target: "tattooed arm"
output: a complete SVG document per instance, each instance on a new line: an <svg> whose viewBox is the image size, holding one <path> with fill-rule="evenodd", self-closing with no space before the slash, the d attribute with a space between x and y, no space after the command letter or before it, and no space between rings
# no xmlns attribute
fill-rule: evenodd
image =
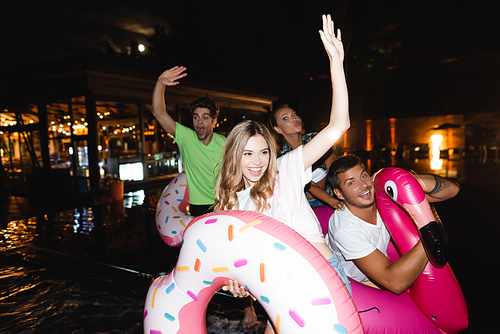
<svg viewBox="0 0 500 334"><path fill-rule="evenodd" d="M459 193L460 187L457 183L441 177L437 175L433 174L417 174L416 177L423 189L426 194L426 198L430 203L443 201L454 197Z"/></svg>

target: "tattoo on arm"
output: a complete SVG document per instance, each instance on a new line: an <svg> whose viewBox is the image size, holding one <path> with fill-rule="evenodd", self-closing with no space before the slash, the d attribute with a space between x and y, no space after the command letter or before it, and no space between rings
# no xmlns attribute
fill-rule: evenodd
<svg viewBox="0 0 500 334"><path fill-rule="evenodd" d="M430 174L434 177L436 184L435 182L435 187L427 194L432 195L438 193L447 188L450 187L450 184L444 179L434 174Z"/></svg>

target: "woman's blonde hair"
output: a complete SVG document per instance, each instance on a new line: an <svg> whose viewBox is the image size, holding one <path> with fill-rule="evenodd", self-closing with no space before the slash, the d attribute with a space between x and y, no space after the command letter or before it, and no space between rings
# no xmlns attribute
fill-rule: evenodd
<svg viewBox="0 0 500 334"><path fill-rule="evenodd" d="M257 135L261 135L265 140L269 148L269 161L268 168L260 179L253 186L250 192L250 196L256 206L256 212L262 212L269 208L268 200L273 196L274 185L277 174L276 167L277 151L276 142L267 127L258 121L248 120L238 123L232 130L228 136L217 184L215 190L216 204L215 202L214 211L237 209L239 208L238 199L236 192L240 191L244 189L244 181L240 163L245 146L250 138Z"/></svg>

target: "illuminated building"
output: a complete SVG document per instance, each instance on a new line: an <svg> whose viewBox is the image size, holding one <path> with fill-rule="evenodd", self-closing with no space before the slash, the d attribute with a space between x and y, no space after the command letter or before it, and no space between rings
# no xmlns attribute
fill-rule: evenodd
<svg viewBox="0 0 500 334"><path fill-rule="evenodd" d="M26 78L21 75L2 80L0 88L0 151L1 161L0 170L4 172L0 186L1 191L13 190L17 193L38 192L63 196L86 193L97 187L100 178L105 174L119 175L123 180L146 180L156 176L175 173L180 170L177 149L172 137L165 133L151 114L151 99L156 76L122 70L117 73L102 70L75 68L60 70L46 68ZM221 111L215 131L226 135L234 124L245 118L251 118L266 121L274 97L187 82L168 88L165 96L168 110L175 120L188 126L193 125L189 112L189 103L201 96L208 96L216 101Z"/></svg>

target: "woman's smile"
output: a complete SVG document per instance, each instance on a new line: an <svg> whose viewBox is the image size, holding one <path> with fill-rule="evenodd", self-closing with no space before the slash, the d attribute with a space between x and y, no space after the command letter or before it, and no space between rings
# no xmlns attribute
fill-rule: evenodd
<svg viewBox="0 0 500 334"><path fill-rule="evenodd" d="M251 187L255 182L259 181L266 171L269 164L269 148L267 143L263 136L259 135L255 135L250 138L244 148L240 163L242 173L246 188Z"/></svg>

